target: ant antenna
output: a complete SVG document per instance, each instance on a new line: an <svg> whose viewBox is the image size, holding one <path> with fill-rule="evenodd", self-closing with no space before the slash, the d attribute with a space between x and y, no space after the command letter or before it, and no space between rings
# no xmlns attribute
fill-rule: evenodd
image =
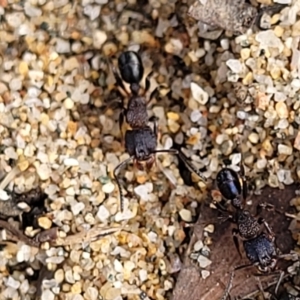
<svg viewBox="0 0 300 300"><path fill-rule="evenodd" d="M277 294L280 284L281 283L285 273L286 272L282 271L280 272L280 276L277 282L275 289L275 296Z"/></svg>

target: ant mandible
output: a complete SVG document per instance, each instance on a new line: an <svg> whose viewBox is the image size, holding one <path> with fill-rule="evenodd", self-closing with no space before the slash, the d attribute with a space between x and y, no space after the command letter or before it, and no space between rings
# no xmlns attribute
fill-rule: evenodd
<svg viewBox="0 0 300 300"><path fill-rule="evenodd" d="M130 157L116 166L113 172L120 194L120 204L121 212L124 212L124 198L121 185L118 176L118 171L124 166L132 160L140 170L144 169L143 164L144 162L148 171L151 168L155 160L155 154L160 153L167 153L178 156L185 164L190 171L196 173L204 182L206 179L187 159L183 153L176 149L167 149L157 150L157 129L156 118L148 119L147 106L152 97L153 92L148 101L145 96L150 87L150 82L149 78L151 73L147 76L144 91L140 94L140 82L144 74L144 67L141 59L138 53L133 51L125 51L118 57L118 64L119 74L113 66L113 71L117 84L129 98L127 108L124 106L124 99L122 99L122 110L119 117L119 124L121 132L124 119L131 128L126 130L124 139L125 143L125 148ZM130 85L130 94L125 88L123 81ZM148 125L151 120L153 123L153 129Z"/></svg>

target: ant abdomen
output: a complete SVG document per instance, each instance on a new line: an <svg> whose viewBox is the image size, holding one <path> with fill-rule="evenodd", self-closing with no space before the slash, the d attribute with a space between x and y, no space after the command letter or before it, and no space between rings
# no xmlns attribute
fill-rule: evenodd
<svg viewBox="0 0 300 300"><path fill-rule="evenodd" d="M228 200L233 200L239 197L242 191L242 189L238 174L233 170L229 168L223 168L217 175L216 180L218 188L220 191L223 197Z"/></svg>
<svg viewBox="0 0 300 300"><path fill-rule="evenodd" d="M118 65L121 76L124 81L130 84L138 84L141 80L143 78L144 70L142 62L140 57L136 52L132 51L126 51L121 54L118 59Z"/></svg>

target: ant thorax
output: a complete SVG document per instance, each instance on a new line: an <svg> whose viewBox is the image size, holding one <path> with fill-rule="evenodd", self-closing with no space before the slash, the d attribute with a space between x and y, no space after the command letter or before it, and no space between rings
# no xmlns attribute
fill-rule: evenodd
<svg viewBox="0 0 300 300"><path fill-rule="evenodd" d="M126 121L130 126L132 128L141 128L147 126L148 122L148 116L146 102L145 98L141 96L133 96L129 99L128 106L126 112Z"/></svg>
<svg viewBox="0 0 300 300"><path fill-rule="evenodd" d="M249 211L243 210L239 210L237 213L237 224L240 235L242 238L249 239L258 235L261 229L261 227L257 220L251 215Z"/></svg>

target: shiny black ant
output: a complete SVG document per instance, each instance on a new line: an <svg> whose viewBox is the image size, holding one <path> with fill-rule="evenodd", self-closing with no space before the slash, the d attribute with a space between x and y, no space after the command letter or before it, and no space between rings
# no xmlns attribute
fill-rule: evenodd
<svg viewBox="0 0 300 300"><path fill-rule="evenodd" d="M120 194L120 203L121 211L124 211L124 197L122 191L120 182L117 175L120 168L133 160L135 165L140 169L143 170L143 164L144 162L148 171L152 167L155 160L155 154L160 153L167 153L177 155L185 164L190 171L195 173L203 180L205 180L204 176L199 172L190 164L185 156L181 151L174 149L169 149L157 150L157 129L156 118L148 118L147 105L152 98L153 92L148 101L145 96L150 87L150 82L149 77L151 73L147 76L143 93L140 93L140 82L144 74L144 69L142 61L138 53L133 51L126 51L121 54L118 59L118 64L119 74L114 67L113 71L117 84L129 98L127 108L124 104L124 99L122 99L122 111L119 117L119 124L121 132L124 119L131 128L125 131L125 148L130 157L118 165L113 172ZM130 94L126 89L123 83L123 81L130 85ZM148 125L150 121L153 122L153 129Z"/></svg>
<svg viewBox="0 0 300 300"><path fill-rule="evenodd" d="M244 207L247 196L247 186L244 168L242 163L240 169L241 175L229 168L223 168L217 175L216 179L218 188L225 199L231 200L232 205L236 210L233 216L228 217L238 226L232 230L234 243L239 255L242 256L240 250L238 236L243 240L243 245L245 253L249 261L249 264L236 267L232 273L229 284L223 297L222 300L227 299L232 283L234 271L236 271L247 267L256 266L258 270L261 274L266 274L275 271L278 258L283 257L285 255L279 256L275 244L275 235L270 228L267 222L262 218L258 219L247 210ZM284 272L280 272L280 278L275 289L276 293L282 278ZM257 216L260 208L261 209L263 205L258 205ZM262 224L267 231L262 230ZM267 204L263 206L273 207Z"/></svg>

